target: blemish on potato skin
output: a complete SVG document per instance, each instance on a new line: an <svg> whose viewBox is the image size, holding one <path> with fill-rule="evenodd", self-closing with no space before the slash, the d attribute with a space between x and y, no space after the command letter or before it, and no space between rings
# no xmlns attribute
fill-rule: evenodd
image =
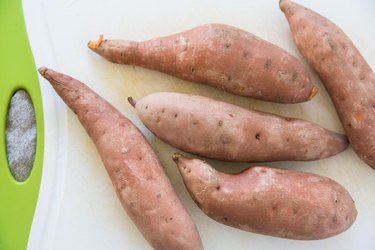
<svg viewBox="0 0 375 250"><path fill-rule="evenodd" d="M363 121L363 116L361 112L355 112L354 114L354 118L357 123L359 123Z"/></svg>
<svg viewBox="0 0 375 250"><path fill-rule="evenodd" d="M244 51L242 55L244 59L248 59L247 58L249 54L249 52L245 51Z"/></svg>
<svg viewBox="0 0 375 250"><path fill-rule="evenodd" d="M268 70L270 68L272 60L271 62L271 59L267 59L264 64L264 69Z"/></svg>
<svg viewBox="0 0 375 250"><path fill-rule="evenodd" d="M220 137L220 142L223 144L229 144L231 142L231 138L227 135L226 134L222 134Z"/></svg>
<svg viewBox="0 0 375 250"><path fill-rule="evenodd" d="M218 125L220 128L223 124L223 121L221 120L219 120Z"/></svg>
<svg viewBox="0 0 375 250"><path fill-rule="evenodd" d="M256 133L255 138L256 140L260 140L261 138L261 134L260 133Z"/></svg>
<svg viewBox="0 0 375 250"><path fill-rule="evenodd" d="M331 49L332 50L336 50L337 47L335 43L333 43L335 42L330 39L328 39L327 42Z"/></svg>
<svg viewBox="0 0 375 250"><path fill-rule="evenodd" d="M175 113L174 116L176 119L178 117L178 113Z"/></svg>

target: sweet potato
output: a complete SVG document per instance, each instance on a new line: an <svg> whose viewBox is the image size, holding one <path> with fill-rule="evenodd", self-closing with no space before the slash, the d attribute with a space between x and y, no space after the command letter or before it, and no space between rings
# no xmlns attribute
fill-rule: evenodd
<svg viewBox="0 0 375 250"><path fill-rule="evenodd" d="M324 17L315 12L300 5L287 0L281 0L280 6L288 21L296 43L299 49L316 71L326 88L332 99L350 143L355 151L361 159L375 170L375 74L352 42L342 30L336 25Z"/></svg>
<svg viewBox="0 0 375 250"><path fill-rule="evenodd" d="M326 238L340 233L349 228L356 219L357 213L354 203L349 193L340 185L331 179L314 174L258 166L250 168L238 174L227 174L218 172L203 160L187 158L179 154L174 154L173 159L176 163L189 193L201 210L211 218L221 223L247 231L279 237L301 240L314 240Z"/></svg>
<svg viewBox="0 0 375 250"><path fill-rule="evenodd" d="M89 48L110 61L116 63L136 65L147 68L160 71L189 81L206 84L239 95L270 101L284 103L293 103L306 101L312 98L317 92L317 88L312 84L309 76L301 64L296 58L280 48L243 30L223 24L206 24L181 33L141 42L118 40L106 40L92 41L88 43Z"/></svg>
<svg viewBox="0 0 375 250"><path fill-rule="evenodd" d="M155 153L142 134L132 123L110 104L81 82L70 77L43 67L38 70L42 76L46 78L64 101L76 114L97 148L106 169L111 179L117 194L124 208L129 216L154 249L187 249L203 249L199 235L192 220L180 202Z"/></svg>
<svg viewBox="0 0 375 250"><path fill-rule="evenodd" d="M329 131L315 124L302 120L289 118L242 108L228 103L217 101L206 97L193 95L161 92L149 95L136 102L130 97L131 104L135 107L142 122L160 139L182 150L210 158L229 161L258 162L266 161L299 160L303 161L320 159L334 155L344 150L348 145L346 136Z"/></svg>

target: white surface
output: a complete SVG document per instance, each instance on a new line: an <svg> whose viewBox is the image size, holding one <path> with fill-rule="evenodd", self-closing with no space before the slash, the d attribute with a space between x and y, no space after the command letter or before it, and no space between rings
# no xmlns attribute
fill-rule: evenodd
<svg viewBox="0 0 375 250"><path fill-rule="evenodd" d="M148 1L144 0L136 1L110 0L106 1L78 0L36 0L23 2L29 36L37 66L45 65L71 75L87 84L125 114L143 131L158 154L177 192L196 223L206 249L375 249L373 230L375 223L375 172L359 160L351 149L331 158L313 162L283 162L261 164L316 173L333 178L347 188L356 202L358 217L355 223L347 232L325 240L315 241L295 241L254 234L225 226L210 219L199 210L188 195L171 157L175 149L154 138L140 122L126 99L130 95L137 99L147 94L158 91L173 91L205 95L247 107L310 120L332 130L343 131L328 95L316 75L301 56L294 45L286 19L278 6L278 1L238 1L234 4L227 1ZM319 94L310 102L293 105L274 104L231 95L210 87L186 82L164 74L136 67L113 64L91 52L86 46L87 42L103 34L108 38L139 40L176 33L209 22L225 23L244 29L280 46L299 58L306 65L319 89ZM45 117L45 154L42 184L28 249L150 249L148 244L134 226L121 207L108 176L92 143L73 113L68 111L46 82L41 80ZM375 66L375 31L372 27L375 22L375 2L370 0L352 1L316 1L300 0L299 2L319 12L339 25L352 39L374 70ZM249 165L209 161L222 170L235 172Z"/></svg>

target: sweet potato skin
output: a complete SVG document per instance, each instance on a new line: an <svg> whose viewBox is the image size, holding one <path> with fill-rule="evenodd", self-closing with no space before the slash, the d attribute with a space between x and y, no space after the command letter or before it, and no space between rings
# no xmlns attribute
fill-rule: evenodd
<svg viewBox="0 0 375 250"><path fill-rule="evenodd" d="M328 157L343 151L348 145L347 141L345 136L327 130L317 125L306 121L278 116L271 114L246 109L227 103L201 96L167 92L161 92L148 95L133 103L142 122L160 139L184 151L210 158L228 161L253 162L293 160L307 161Z"/></svg>
<svg viewBox="0 0 375 250"><path fill-rule="evenodd" d="M223 224L256 233L298 240L314 240L323 239L341 233L350 227L356 219L357 213L354 203L349 193L339 184L328 178L313 174L258 166L250 168L240 173L233 175L218 172L203 160L187 158L177 153L173 157L183 178L184 182L189 193L197 205L211 218Z"/></svg>
<svg viewBox="0 0 375 250"><path fill-rule="evenodd" d="M80 121L95 144L119 198L124 208L129 216L154 249L203 249L201 240L194 224L187 212L182 205L164 172L163 168L152 148L139 130L114 107L81 82L68 76L43 67L38 70L42 76L46 78L64 101L77 115Z"/></svg>
<svg viewBox="0 0 375 250"><path fill-rule="evenodd" d="M375 170L375 74L356 47L343 31L336 25L324 17L315 12L300 5L287 0L281 0L280 7L287 19L296 43L300 51L317 72L331 97L345 131L352 147L359 157L371 167Z"/></svg>
<svg viewBox="0 0 375 250"><path fill-rule="evenodd" d="M170 74L189 81L207 84L234 94L270 101L284 103L295 103L310 100L318 91L313 85L309 76L301 64L296 58L280 48L247 32L231 26L220 24L206 24L181 33L141 42L118 40L104 40L97 42L90 42L89 47L94 51L109 60L116 63L137 65Z"/></svg>

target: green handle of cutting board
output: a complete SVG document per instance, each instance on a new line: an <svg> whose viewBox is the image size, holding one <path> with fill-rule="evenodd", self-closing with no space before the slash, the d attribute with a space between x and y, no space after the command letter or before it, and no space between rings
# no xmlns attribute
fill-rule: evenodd
<svg viewBox="0 0 375 250"><path fill-rule="evenodd" d="M42 169L44 144L43 113L41 96L37 73L26 31L23 14L21 0L0 0L0 30L1 34L0 45L0 153L0 250L19 250L26 249L39 191ZM36 120L37 134L36 153L33 168L27 180L23 182L17 182L13 177L8 166L6 155L5 133L6 123L6 118L11 97L18 89L23 89L27 91L32 100L35 112Z"/></svg>

